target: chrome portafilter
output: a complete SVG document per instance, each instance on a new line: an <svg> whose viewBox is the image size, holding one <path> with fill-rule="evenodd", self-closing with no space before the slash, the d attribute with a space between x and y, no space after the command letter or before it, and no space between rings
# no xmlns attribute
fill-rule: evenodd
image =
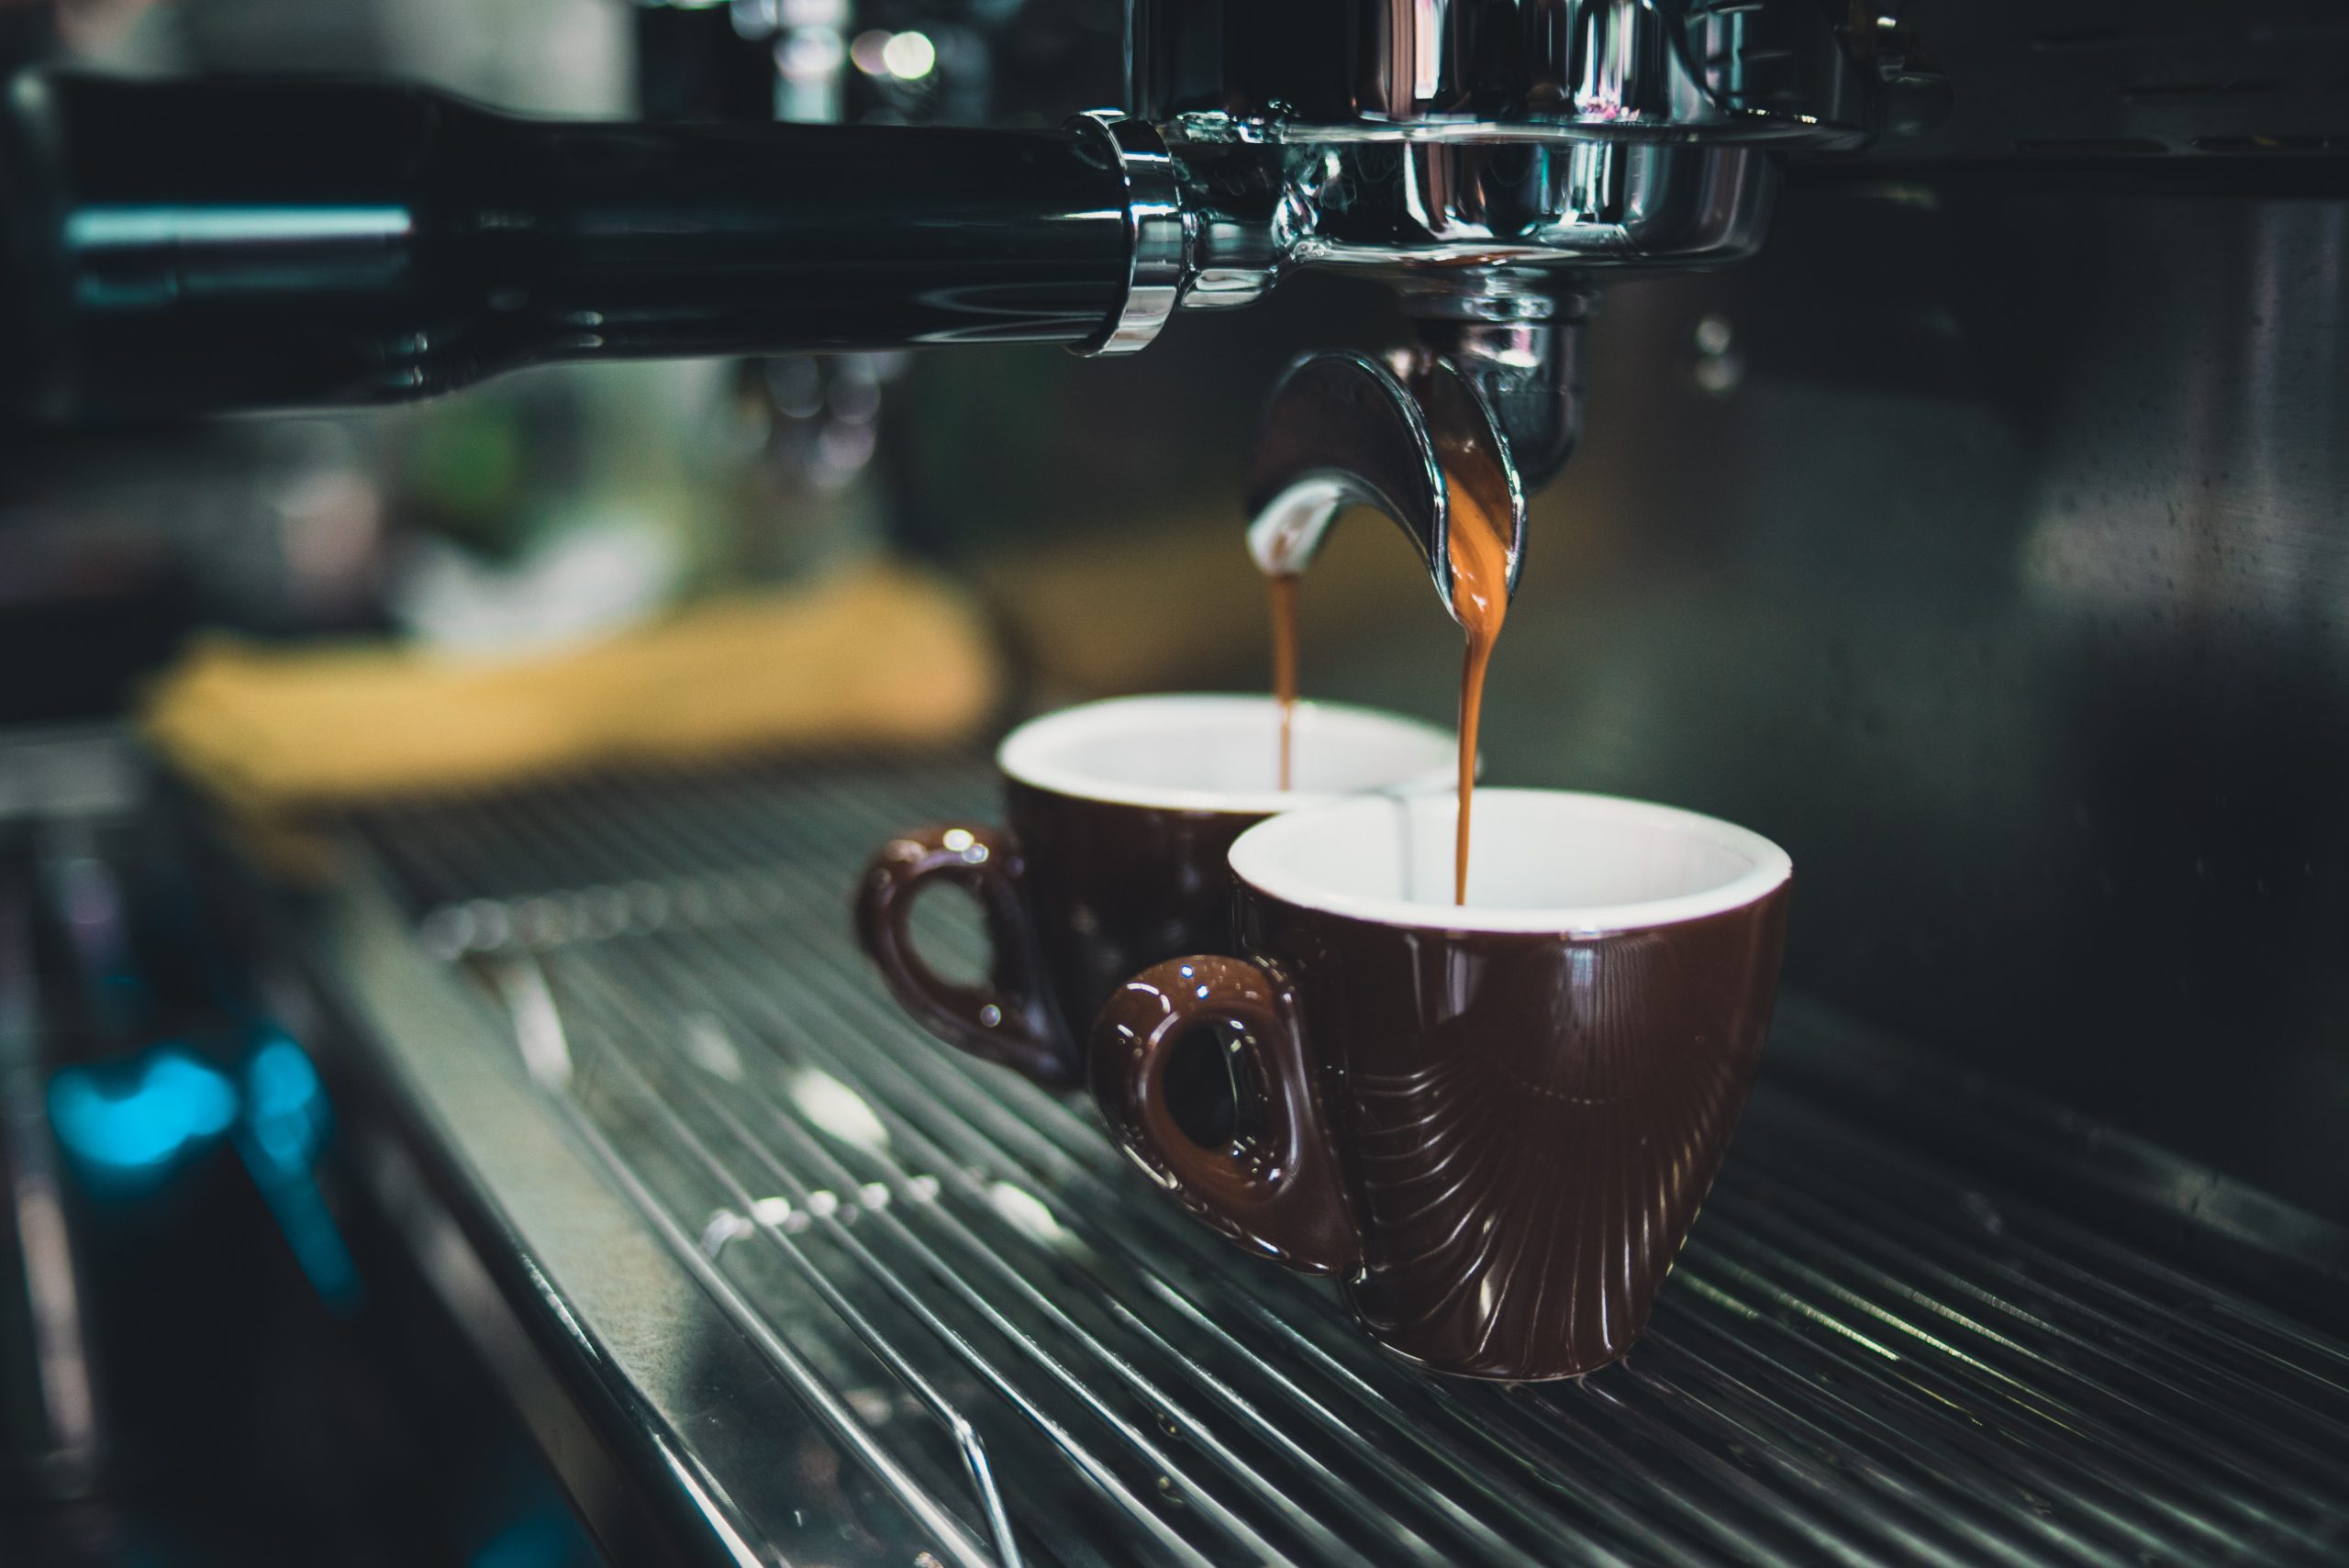
<svg viewBox="0 0 2349 1568"><path fill-rule="evenodd" d="M1247 493L1252 551L1267 572L1301 570L1339 510L1360 503L1386 513L1419 550L1447 611L1453 610L1452 489L1507 528L1510 592L1522 561L1526 495L1563 467L1578 434L1577 337L1599 285L1615 278L1731 264L1762 244L1780 181L1779 151L1850 150L1873 134L1889 55L1883 23L1799 0L1570 0L1532 7L1504 0L1400 9L1382 0L1337 0L1305 9L1240 0L1137 0L1130 9L1130 109L1162 141L1128 128L1118 145L1136 190L1162 172L1175 193L1157 228L1136 227L1134 257L1167 258L1178 311L1246 306L1297 270L1352 271L1394 286L1415 326L1413 344L1385 355L1310 353L1291 365L1268 402Z"/></svg>

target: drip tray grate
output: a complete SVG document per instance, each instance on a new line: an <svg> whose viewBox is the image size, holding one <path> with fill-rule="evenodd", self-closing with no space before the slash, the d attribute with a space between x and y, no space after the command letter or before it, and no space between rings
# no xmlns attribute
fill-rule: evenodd
<svg viewBox="0 0 2349 1568"><path fill-rule="evenodd" d="M1241 1255L1150 1192L1078 1106L931 1043L888 1004L847 936L847 898L864 855L898 827L994 809L985 770L841 762L609 779L381 811L353 828L437 962L487 982L548 1104L674 1260L790 1388L828 1450L841 1526L822 1561L1113 1563L2198 1563L2337 1561L2349 1551L2349 1348L2037 1204L1998 1197L1765 1079L1642 1345L1624 1362L1574 1383L1512 1388L1419 1376L1362 1340L1326 1287Z"/></svg>

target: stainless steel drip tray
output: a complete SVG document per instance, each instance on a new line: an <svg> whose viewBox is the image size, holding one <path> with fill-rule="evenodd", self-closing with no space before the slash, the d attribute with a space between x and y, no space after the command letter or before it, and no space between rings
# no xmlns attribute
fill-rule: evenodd
<svg viewBox="0 0 2349 1568"><path fill-rule="evenodd" d="M594 1518L618 1518L614 1487L638 1493L678 1553L746 1563L2166 1563L2337 1561L2349 1548L2349 1345L2040 1202L2003 1196L1886 1140L1768 1073L1642 1346L1624 1362L1575 1383L1511 1389L1419 1375L1362 1340L1324 1287L1244 1256L1177 1214L1113 1154L1087 1112L930 1042L885 1002L848 940L845 902L863 856L895 827L993 809L985 771L836 762L619 779L408 808L353 824L353 875L308 927L313 974L341 1017L359 1169L419 1241ZM423 1218L438 1203L462 1226L464 1249Z"/></svg>

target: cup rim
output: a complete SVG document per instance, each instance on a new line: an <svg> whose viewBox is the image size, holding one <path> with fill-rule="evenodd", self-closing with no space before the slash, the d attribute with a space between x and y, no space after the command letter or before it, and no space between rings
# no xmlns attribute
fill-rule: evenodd
<svg viewBox="0 0 2349 1568"><path fill-rule="evenodd" d="M1164 722L1171 712L1227 719L1277 710L1271 694L1191 694L1163 693L1113 697L1059 709L1020 724L1003 739L996 752L996 768L1007 779L1064 796L1146 808L1268 816L1341 802L1364 793L1419 793L1456 784L1457 738L1452 731L1406 715L1361 705L1309 699L1296 703L1295 721L1300 737L1320 724L1372 722L1430 742L1435 765L1404 778L1360 791L1233 790L1158 785L1104 778L1057 763L1051 753L1075 731Z"/></svg>
<svg viewBox="0 0 2349 1568"><path fill-rule="evenodd" d="M1505 907L1362 897L1317 887L1282 864L1281 853L1291 842L1349 813L1368 817L1393 804L1380 799L1351 798L1284 814L1245 830L1233 843L1227 858L1236 880L1260 893L1294 906L1379 925L1432 931L1481 932L1586 937L1663 927L1747 907L1776 891L1791 878L1791 859L1778 844L1750 829L1689 810L1626 797L1570 790L1479 786L1473 804L1476 810L1514 797L1569 801L1621 822L1642 821L1698 837L1749 861L1748 870L1716 887L1664 898L1606 905Z"/></svg>

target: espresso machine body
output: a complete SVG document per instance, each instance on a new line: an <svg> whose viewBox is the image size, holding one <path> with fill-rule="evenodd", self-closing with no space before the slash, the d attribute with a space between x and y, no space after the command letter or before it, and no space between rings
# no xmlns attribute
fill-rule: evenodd
<svg viewBox="0 0 2349 1568"><path fill-rule="evenodd" d="M2322 7L1916 5L1898 8L1909 71L1930 68L1932 126L1793 167L1766 244L1744 266L1614 292L1583 373L1602 389L1578 460L1545 498L1515 631L1558 639L1520 666L1513 710L1549 716L1515 766L1639 795L1708 779L1698 798L1739 819L1779 823L1804 874L1789 980L1965 1062L2340 1219L2349 1196L2321 1128L2349 1090L2338 1041L2343 973L2324 951L2343 912L2343 689L2334 655L2343 568L2349 208L2341 97L2349 37ZM1556 539L1581 525L1607 565L1584 572ZM1583 671L1590 705L1555 704L1556 671Z"/></svg>
<svg viewBox="0 0 2349 1568"><path fill-rule="evenodd" d="M916 346L992 367L1074 348L1049 418L907 510L934 541L1006 489L1098 455L1213 493L1264 565L1302 565L1349 506L1398 522L1449 606L1443 477L1464 467L1514 516L1513 603L1486 695L1486 777L1673 801L1763 830L1796 862L1784 999L1753 1108L1640 1351L1580 1385L1531 1392L1435 1384L1375 1359L1314 1296L1189 1236L1066 1106L930 1050L846 956L841 895L876 831L989 807L984 768L803 760L395 806L337 825L348 882L293 902L205 851L214 886L250 924L274 1013L317 1048L347 1135L328 1182L416 1271L615 1562L2326 1562L2349 1537L2337 1475L2349 1193L2342 1162L2349 636L2349 32L2329 5L1640 0L1384 4L1135 0L1123 108L1011 129L533 122L403 86L35 80L8 106L5 401L40 427L405 400L546 359ZM1308 648L1307 692L1445 717L1456 697L1458 631L1413 584L1408 604ZM1198 679L1259 687L1253 646Z"/></svg>

